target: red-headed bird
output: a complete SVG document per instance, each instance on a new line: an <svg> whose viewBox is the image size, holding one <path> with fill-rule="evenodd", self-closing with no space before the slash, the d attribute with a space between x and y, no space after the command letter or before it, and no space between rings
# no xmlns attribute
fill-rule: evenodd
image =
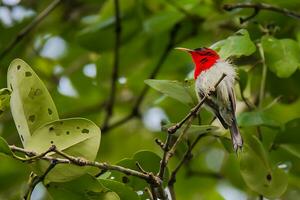
<svg viewBox="0 0 300 200"><path fill-rule="evenodd" d="M219 120L225 129L229 129L230 131L234 150L236 151L240 148L242 148L243 142L242 138L239 132L235 115L236 105L235 95L234 90L234 85L236 74L234 67L227 61L220 59L220 57L214 50L207 48L198 48L193 50L179 47L175 49L186 51L192 56L193 61L195 65L194 75L195 83L195 88L196 92L201 99L207 94L212 91L213 91L208 98L205 100L205 104L215 115ZM224 73L226 75L224 79L219 84L215 91L213 92L215 84L216 84Z"/></svg>

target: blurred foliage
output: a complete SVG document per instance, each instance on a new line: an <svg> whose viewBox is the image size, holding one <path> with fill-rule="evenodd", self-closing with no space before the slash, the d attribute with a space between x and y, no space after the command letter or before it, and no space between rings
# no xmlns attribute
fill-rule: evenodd
<svg viewBox="0 0 300 200"><path fill-rule="evenodd" d="M221 128L215 131L215 126L221 126L215 121L211 127L199 126L199 119L195 121L185 141L179 146L168 167L167 175L174 169L184 154L189 142L200 134L207 133L207 128L213 129L213 133L201 139L193 151L193 158L183 166L177 175L175 187L177 199L256 199L260 195L270 198L293 200L300 197L300 137L299 133L300 121L300 73L299 69L300 37L299 20L274 12L262 10L253 18L241 24L239 18L245 19L253 13L253 9L237 9L227 13L221 7L228 3L244 3L249 1L234 0L120 0L121 22L122 28L116 98L113 116L110 123L116 122L129 114L144 87L151 86L139 107L139 115L121 125L102 133L101 145L98 151L100 133L95 124L102 126L106 111L104 106L111 90L111 77L114 60L115 36L114 0L65 0L7 54L0 61L0 88L10 88L0 90L0 199L20 199L31 171L45 170L42 162L38 166L25 164L11 158L7 144L31 148L37 151L43 151L50 147L44 145L54 138L41 124L69 117L83 117L90 120L72 119L60 130L76 129L78 123L83 123L99 135L92 138L92 133L84 138L80 135L68 140L67 132L56 132L64 141L61 145L69 153L74 155L121 165L136 169L136 160L145 169L157 173L162 150L154 142L155 138L165 139L167 133L159 130L162 124L171 124L181 120L195 103L192 75L193 65L189 56L172 49L179 46L190 48L205 47L215 48L224 59L229 58L236 65L239 76L236 87L237 101L237 119L245 140L245 150L238 155L233 154L227 131ZM37 188L33 194L42 195L46 199L144 199L149 198L144 190L147 182L115 172L106 172L97 179L90 175L78 173L78 169L62 168L52 173L62 173L47 181L43 189ZM0 4L0 55L18 33L53 1L48 0L40 1L11 1L13 5L9 5L3 0ZM300 12L300 0L264 0L265 3ZM30 73L18 75L16 71L10 71L8 67L14 58L20 58L28 63ZM40 98L32 103L26 102L27 109L22 106L31 87L35 87L44 92L41 97L35 92L30 96ZM209 124L213 117L209 112L202 110L200 116L202 125ZM33 132L36 138L27 146L19 136L30 137ZM18 89L18 96L11 95L11 113L8 108L10 89ZM259 50L264 53L267 70L266 77L263 77L263 63ZM266 78L264 96L260 98L261 82ZM60 180L69 173L75 173L75 177ZM92 175L99 172L86 169ZM53 117L49 119L49 105ZM13 117L21 121L15 124ZM31 111L35 112L33 120ZM31 199L39 199L34 195ZM7 72L11 78L7 79ZM66 141L70 142L66 147Z"/></svg>

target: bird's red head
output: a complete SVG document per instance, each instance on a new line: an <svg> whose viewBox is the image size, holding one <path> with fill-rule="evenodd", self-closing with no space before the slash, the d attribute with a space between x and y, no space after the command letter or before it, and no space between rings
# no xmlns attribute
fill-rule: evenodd
<svg viewBox="0 0 300 200"><path fill-rule="evenodd" d="M193 50L179 47L180 48L176 48L176 49L185 51L189 53L192 57L195 65L194 76L195 81L197 78L201 73L201 72L206 70L213 66L217 61L220 57L219 56L214 50L207 48L197 48Z"/></svg>

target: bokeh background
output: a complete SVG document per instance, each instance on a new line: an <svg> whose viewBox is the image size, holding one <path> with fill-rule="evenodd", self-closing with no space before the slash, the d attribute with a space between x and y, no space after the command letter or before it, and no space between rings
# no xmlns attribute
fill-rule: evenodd
<svg viewBox="0 0 300 200"><path fill-rule="evenodd" d="M240 24L240 17L246 17L252 14L253 9L238 9L227 13L222 7L225 3L256 2L262 1L201 0L120 0L121 20L121 39L119 59L119 75L117 79L116 99L113 116L103 131L101 145L98 155L98 160L114 163L124 158L130 158L135 152L145 149L153 151L161 156L161 150L154 142L155 138L164 139L166 133L161 131L161 122L177 122L189 111L189 107L152 89L148 89L143 80L151 78L183 81L192 77L193 65L189 56L173 49L178 46L193 48L210 46L218 41L226 38L242 28L246 28L254 42L259 40L267 31L279 38L290 38L300 43L300 21L275 12L263 11L246 23ZM90 119L102 128L106 113L105 107L111 91L111 76L114 63L115 33L115 20L113 0L62 0L59 5L4 55L2 54L6 48L34 18L52 2L48 0L37 1L29 0L0 0L0 88L6 87L6 73L10 62L15 58L22 58L34 69L47 86L53 98L61 117L84 117ZM257 199L257 195L248 188L240 175L238 162L234 153L229 153L220 141L212 137L207 137L201 141L193 153L193 159L179 172L175 186L178 199L232 200ZM281 125L300 116L300 73L297 69L289 78L279 78L274 72L268 71L266 86L266 97L263 103L266 106L275 101L267 111L273 121ZM0 154L0 199L18 199L30 173L30 167ZM259 91L262 65L257 51L254 55L233 60L236 65L244 68L247 76L244 95L255 105ZM300 173L299 151L293 154L285 151L274 154L274 163L281 164L282 168L290 172L289 177L290 184L282 199L298 199L300 195L299 177ZM5 112L0 119L0 135L10 144L22 146L10 112ZM263 2L300 12L300 0L266 0ZM269 127L262 127L264 145L269 146L278 131ZM170 164L171 168L175 166L187 145L183 144ZM238 113L247 109L238 91ZM201 112L203 124L208 123L212 117L206 110ZM33 199L41 199L45 192L41 187L34 194ZM142 93L143 97L137 107L135 106ZM273 101L280 96L280 100ZM136 108L133 113L131 108Z"/></svg>

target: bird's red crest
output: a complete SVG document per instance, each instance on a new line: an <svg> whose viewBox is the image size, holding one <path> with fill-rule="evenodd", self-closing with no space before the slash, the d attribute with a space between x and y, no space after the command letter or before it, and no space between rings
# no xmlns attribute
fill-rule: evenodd
<svg viewBox="0 0 300 200"><path fill-rule="evenodd" d="M199 76L201 72L206 70L213 66L220 57L219 56L214 50L207 48L198 48L188 52L191 54L195 65L194 78L195 80Z"/></svg>

